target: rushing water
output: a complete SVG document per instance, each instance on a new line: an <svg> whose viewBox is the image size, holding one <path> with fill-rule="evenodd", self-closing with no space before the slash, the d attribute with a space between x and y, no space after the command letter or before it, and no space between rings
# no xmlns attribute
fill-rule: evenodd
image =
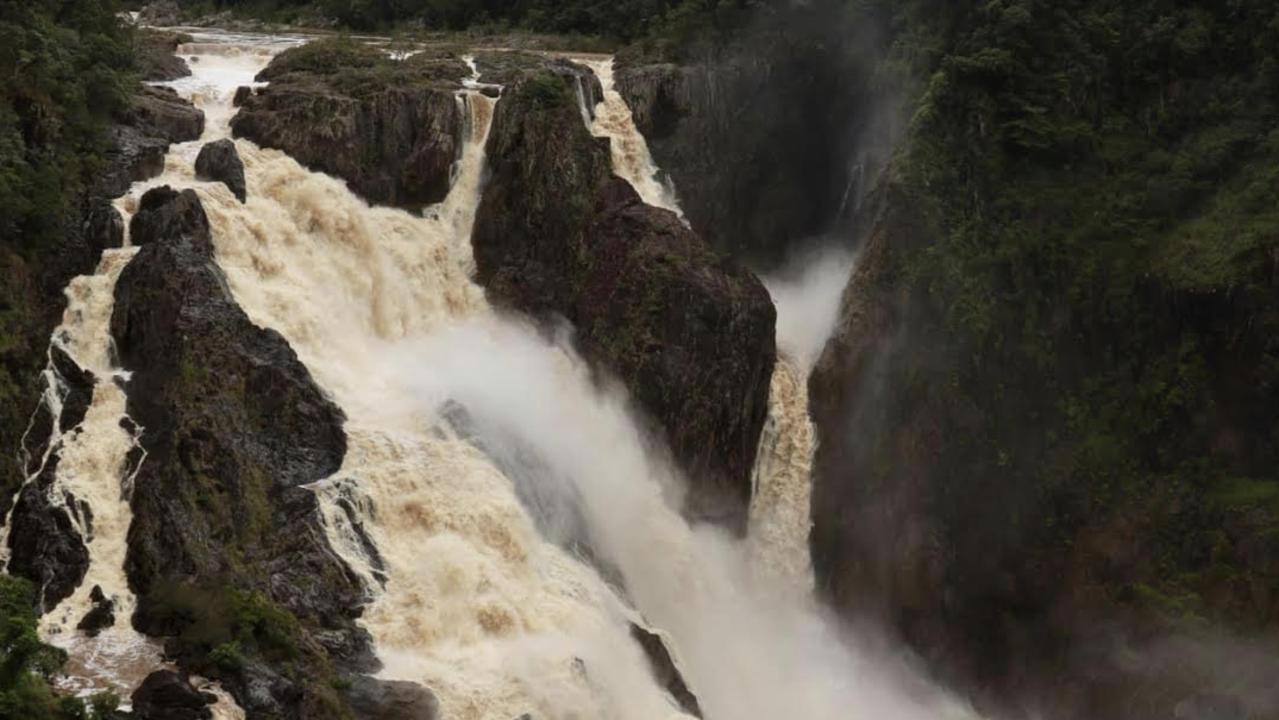
<svg viewBox="0 0 1279 720"><path fill-rule="evenodd" d="M373 636L385 677L421 682L436 693L449 720L578 719L658 720L684 716L653 675L629 628L636 622L661 632L710 720L762 717L899 720L968 716L965 710L921 681L904 665L845 634L813 600L807 551L809 466L813 443L804 388L811 353L779 328L783 356L773 380L770 418L761 446L749 538L742 542L709 527L690 527L673 508L683 479L650 450L621 388L597 386L566 335L553 339L491 309L476 283L469 239L482 187L485 145L494 107L477 72L457 96L468 128L448 198L421 216L367 205L337 180L305 169L285 154L236 141L246 171L248 202L241 205L222 184L195 181L192 166L200 142L173 147L163 177L138 185L117 204L128 215L146 188L165 183L197 190L212 226L216 257L237 300L255 323L282 332L317 381L347 413L348 452L339 473L311 487L320 497L331 544L365 579L370 602L362 621ZM106 521L94 530L90 578L130 605L121 565L129 512L121 461L134 439L118 427L125 406L103 346L115 278L133 251L109 251L96 275L73 282L62 343L100 379L80 435L66 443L67 485ZM209 35L179 50L191 60L194 76L172 84L207 112L206 140L228 136L232 93L293 39ZM614 166L649 201L679 212L613 83L611 61L591 61L604 84L605 98L583 121L612 142ZM151 642L133 636L130 646L150 653L128 677L92 678L92 658L111 644L73 636L73 667L85 686L129 688L158 662ZM65 624L80 615L88 583L45 621L46 636L65 642ZM219 718L243 716L221 693Z"/></svg>

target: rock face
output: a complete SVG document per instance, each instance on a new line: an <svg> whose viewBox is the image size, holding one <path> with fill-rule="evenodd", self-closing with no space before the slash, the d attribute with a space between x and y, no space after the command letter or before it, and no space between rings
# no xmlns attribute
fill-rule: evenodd
<svg viewBox="0 0 1279 720"><path fill-rule="evenodd" d="M311 169L343 178L352 189L370 202L415 209L444 200L451 183L451 169L461 150L461 135L464 125L455 95L467 67L454 57L416 56L402 62L388 59L375 49L336 41L315 43L280 54L258 78L271 80L270 86L240 99L242 108L231 123L235 135L287 153Z"/></svg>
<svg viewBox="0 0 1279 720"><path fill-rule="evenodd" d="M367 676L358 676L350 681L350 687L345 693L353 713L358 720L437 720L440 716L438 702L432 693L418 685L407 682L381 680Z"/></svg>
<svg viewBox="0 0 1279 720"><path fill-rule="evenodd" d="M186 61L174 54L179 44L191 41L191 37L181 33L144 29L137 31L137 42L135 46L135 55L141 78L146 81L170 81L191 75L191 71Z"/></svg>
<svg viewBox="0 0 1279 720"><path fill-rule="evenodd" d="M195 169L198 179L223 182L242 203L246 202L247 196L244 168L233 141L226 139L204 144L196 158Z"/></svg>
<svg viewBox="0 0 1279 720"><path fill-rule="evenodd" d="M131 697L134 716L140 720L210 720L213 716L208 706L217 700L216 696L201 692L191 685L189 679L171 670L161 670L148 675Z"/></svg>
<svg viewBox="0 0 1279 720"><path fill-rule="evenodd" d="M892 151L889 143L867 156L863 151L880 145L876 136L889 130L885 99L873 97L868 83L871 63L858 54L875 43L864 38L865 25L833 18L816 3L796 3L773 11L780 14L771 27L739 31L724 45L688 51L689 59L648 58L631 51L620 53L615 72L617 90L626 99L658 165L673 179L682 207L694 230L719 251L764 267L776 265L815 236L833 229L840 215L857 197L861 177L873 177L875 167Z"/></svg>
<svg viewBox="0 0 1279 720"><path fill-rule="evenodd" d="M1020 716L1046 706L1054 718L1116 718L1211 717L1203 708L1247 707L1260 717L1274 713L1274 699L1243 678L1222 673L1221 658L1248 655L1248 644L1204 630L1203 616L1245 627L1273 626L1279 609L1272 594L1256 595L1255 587L1272 587L1279 568L1271 527L1251 502L1203 495L1201 489L1157 480L1142 484L1140 492L1110 495L1120 463L1102 473L1053 484L1017 462L1051 466L1062 461L1040 438L1050 421L1015 369L992 358L994 381L1010 387L1001 398L992 388L981 409L949 399L957 362L954 347L939 342L944 325L928 296L912 286L902 267L911 250L930 244L935 232L917 212L918 200L891 183L874 201L878 211L845 295L838 328L813 372L808 389L819 439L814 465L812 554L818 583L832 603L849 617L880 619L920 654L943 680L973 696L992 715ZM1265 327L1259 307L1209 294L1187 297L1160 291L1149 302L1168 311L1166 335L1175 348L1189 330L1247 338L1246 326ZM1215 411L1259 419L1274 410L1260 383L1245 382L1246 394L1219 393L1212 400ZM1211 376L1250 378L1262 353L1244 340L1227 354L1205 351L1204 363L1234 368ZM1037 418L1033 426L991 438L980 434L983 411L1010 419ZM980 462L974 447L985 443L1008 449L1004 464ZM1174 576L1187 595L1171 598L1157 587ZM1269 671L1276 661L1262 652L1252 660ZM1202 456L1224 464L1223 456L1205 448ZM1066 355L1083 368L1092 359ZM1231 568L1246 568L1246 582Z"/></svg>
<svg viewBox="0 0 1279 720"><path fill-rule="evenodd" d="M590 136L581 119L571 75L551 69L530 73L509 87L498 105L487 150L492 174L479 209L473 239L478 279L496 301L539 316L562 315L576 326L582 354L621 379L671 449L690 481L689 514L742 529L750 495L750 474L766 410L769 380L775 357L773 330L775 312L764 289L753 276L716 255L671 213L644 205L626 182L612 178L607 144Z"/></svg>
<svg viewBox="0 0 1279 720"><path fill-rule="evenodd" d="M57 466L56 454L49 461L41 475L22 489L13 508L9 545L10 557L5 570L10 574L28 579L40 590L40 612L46 612L73 593L86 574L89 563L88 551L72 520L71 512L84 513L88 508L81 507L72 496L59 496L55 502L53 485Z"/></svg>
<svg viewBox="0 0 1279 720"><path fill-rule="evenodd" d="M194 192L160 188L145 195L131 232L148 240L118 280L111 329L123 366L130 371L128 414L146 429L142 440L147 456L135 480L126 570L140 601L134 624L148 633L170 637L170 650L184 667L221 679L253 717L336 718L341 706L333 691L331 650L365 671L371 668L367 635L353 624L364 596L357 577L328 549L314 494L297 486L324 478L339 468L346 448L342 413L317 387L280 334L254 326L235 302L214 260L208 222ZM281 661L306 669L292 681L273 668Z"/></svg>
<svg viewBox="0 0 1279 720"><path fill-rule="evenodd" d="M188 229L207 222L202 206L193 191L178 192L166 185L147 191L140 200L138 209L130 222L130 236L132 244L141 246L178 236Z"/></svg>
<svg viewBox="0 0 1279 720"><path fill-rule="evenodd" d="M139 127L145 128L155 135L174 143L197 140L204 131L204 114L179 97L172 88L144 85L134 101L133 114Z"/></svg>
<svg viewBox="0 0 1279 720"><path fill-rule="evenodd" d="M0 462L0 507L9 510L25 479L38 472L56 420L40 401L43 385L40 376L50 360L71 391L63 405L62 427L67 430L79 423L91 397L93 380L56 346L49 348L49 336L60 321L66 302L64 289L71 278L93 272L103 249L122 244L123 222L110 200L124 193L132 182L149 178L163 171L163 158L170 142L194 137L170 138L151 123L154 114L131 113L107 130L102 166L96 179L68 209L56 235L41 239L42 250L24 257L8 241L0 243L0 305L6 309L0 322L0 332L7 340L0 344L0 385L18 390L0 408L0 444L7 457L26 456L25 468L20 462ZM57 461L56 451L44 473L27 488L22 512L14 518L28 528L10 537L24 547L15 551L13 570L43 586L45 577L51 581L43 599L46 604L72 590L83 574L83 544L64 507L74 507L76 503L52 502L47 495ZM178 97L138 86L139 104L161 102L173 106L172 113L201 114Z"/></svg>

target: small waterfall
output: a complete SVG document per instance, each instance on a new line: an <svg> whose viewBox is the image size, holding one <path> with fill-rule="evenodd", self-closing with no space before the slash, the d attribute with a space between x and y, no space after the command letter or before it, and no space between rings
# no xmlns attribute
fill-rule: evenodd
<svg viewBox="0 0 1279 720"><path fill-rule="evenodd" d="M602 101L595 105L593 114L584 112L584 120L595 136L609 138L614 172L631 184L645 203L672 211L683 218L673 185L662 180L660 171L652 159L646 140L637 128L630 108L615 87L613 58L604 59L579 57L573 59L590 67L600 81L603 91ZM585 107L585 91L579 86L579 97Z"/></svg>
<svg viewBox="0 0 1279 720"><path fill-rule="evenodd" d="M68 304L62 323L54 334L54 338L80 366L92 372L96 380L91 402L79 427L65 430L58 439L60 459L49 497L64 508L69 497L88 506L89 514L66 508L90 555L87 575L73 594L41 618L40 629L43 639L68 651L68 665L57 685L64 690L88 693L108 687L125 695L161 664L159 644L133 631L129 620L136 604L124 572L127 531L133 515L128 502L137 465L129 467L129 455L138 445L139 430L126 416L126 397L121 385L127 375L113 365L109 328L116 280L137 249L105 250L95 275L75 277L67 288ZM94 606L91 595L96 587L114 604L115 624L93 638L77 631L76 626Z"/></svg>

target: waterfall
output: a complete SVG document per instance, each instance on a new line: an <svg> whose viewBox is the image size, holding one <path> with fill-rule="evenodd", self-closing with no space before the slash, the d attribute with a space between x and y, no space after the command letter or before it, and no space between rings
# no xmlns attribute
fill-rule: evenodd
<svg viewBox="0 0 1279 720"><path fill-rule="evenodd" d="M592 113L583 112L585 120L595 136L609 138L614 172L632 185L645 203L672 211L683 218L674 187L669 181L664 181L652 157L645 139L636 127L631 110L615 86L613 58L573 56L573 59L590 67L600 81L603 91L603 97ZM579 100L585 101L586 92L579 86Z"/></svg>
<svg viewBox="0 0 1279 720"><path fill-rule="evenodd" d="M448 197L421 215L369 205L334 178L310 171L283 153L236 140L246 173L248 201L242 204L221 184L195 181L192 163L203 141L227 136L231 94L292 39L204 36L181 51L201 56L192 76L171 84L207 112L206 138L171 149L163 176L134 187L117 205L129 213L147 188L164 183L195 189L209 218L217 259L234 297L254 323L281 332L318 383L346 413L347 453L340 471L310 487L318 495L331 546L364 578L369 601L361 622L372 635L385 678L420 682L435 693L448 720L576 719L661 720L687 717L656 679L630 631L632 623L658 628L710 720L765 717L915 720L970 716L967 710L921 681L909 667L845 634L810 597L806 550L807 460L812 444L803 391L812 353L783 338L752 510L752 539L738 540L709 527L690 527L673 507L683 479L651 450L622 389L600 389L565 337L551 338L493 310L476 283L469 239L480 196L494 103L475 69L458 96L468 127ZM105 355L85 349L107 336L97 319L131 250L109 252L87 288L66 346L100 378L79 442L102 450L98 458L68 459L68 467L96 467L94 475L67 479L80 494L127 526L117 456L133 439L107 427L125 407ZM612 139L614 167L649 201L679 212L613 83L611 61L592 61L606 91L593 130ZM123 575L119 530L95 526L90 576L113 588ZM560 541L520 498L552 498L542 513L569 514L584 527L584 548ZM215 688L218 718L243 717L230 698ZM53 383L45 396L52 407L59 395Z"/></svg>

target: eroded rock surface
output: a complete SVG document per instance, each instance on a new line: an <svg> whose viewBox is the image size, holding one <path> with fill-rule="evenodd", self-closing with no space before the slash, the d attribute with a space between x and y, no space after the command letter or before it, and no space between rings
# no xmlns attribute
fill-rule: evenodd
<svg viewBox="0 0 1279 720"><path fill-rule="evenodd" d="M498 105L488 147L491 176L480 206L472 241L479 279L494 300L541 317L564 316L577 328L579 345L586 357L623 381L691 482L688 509L691 515L743 530L758 436L766 416L769 379L775 357L773 330L775 312L763 286L748 272L718 256L670 212L644 205L626 182L612 177L607 141L592 137L582 121L572 70L551 67L528 71L513 82Z"/></svg>

